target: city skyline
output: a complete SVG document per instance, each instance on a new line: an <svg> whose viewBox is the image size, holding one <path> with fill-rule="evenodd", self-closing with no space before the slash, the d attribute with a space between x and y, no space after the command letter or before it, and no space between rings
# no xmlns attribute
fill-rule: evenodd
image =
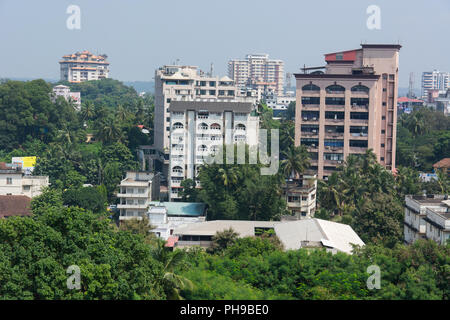
<svg viewBox="0 0 450 320"><path fill-rule="evenodd" d="M416 74L415 89L420 87L419 78L422 72L436 69L445 71L450 70L450 60L444 55L450 48L450 44L439 39L450 17L450 3L441 0L430 3L399 1L393 3L386 1L361 1L349 3L338 3L327 0L305 3L282 1L275 4L268 2L237 2L217 3L211 6L209 2L197 1L193 4L176 1L172 4L138 2L130 5L122 1L98 1L94 3L86 1L61 1L50 6L30 2L25 5L4 0L0 4L0 27L5 50L0 51L0 78L13 77L59 79L59 68L58 61L63 55L78 51L88 50L95 54L106 53L111 64L111 77L123 81L153 81L154 70L160 66L178 61L182 65L196 65L205 72L214 63L215 75L227 75L227 60L239 58L251 53L267 53L271 58L283 60L285 64L285 72L297 73L304 64L308 66L324 65L323 53L332 52L338 47L348 51L362 43L400 43L403 48L400 64L399 87L407 87L410 71ZM70 15L65 12L71 4L81 7L81 30L71 30L66 27L66 21ZM365 24L370 15L365 10L372 4L380 6L381 30L369 30ZM428 33L439 28L440 32L435 34Z"/></svg>

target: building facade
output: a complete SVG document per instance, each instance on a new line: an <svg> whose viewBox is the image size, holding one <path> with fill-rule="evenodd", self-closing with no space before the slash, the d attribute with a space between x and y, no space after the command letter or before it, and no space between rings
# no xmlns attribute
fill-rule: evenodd
<svg viewBox="0 0 450 320"><path fill-rule="evenodd" d="M160 184L160 177L158 173L127 171L125 177L121 182L119 187L120 189L117 195L119 199L119 203L117 207L120 211L119 221L140 217L147 214L149 206L151 201L159 200Z"/></svg>
<svg viewBox="0 0 450 320"><path fill-rule="evenodd" d="M54 87L53 88L53 95L54 95L53 99L54 101L56 97L61 96L67 101L70 102L74 103L76 109L79 110L81 109L81 99L80 92L71 92L71 91L69 87L64 85L58 85Z"/></svg>
<svg viewBox="0 0 450 320"><path fill-rule="evenodd" d="M414 196L408 195L405 199L404 234L405 243L412 243L419 239L430 239L440 244L445 244L450 238L450 199L449 201L445 195Z"/></svg>
<svg viewBox="0 0 450 320"><path fill-rule="evenodd" d="M444 92L450 88L450 72L441 72L437 70L433 71L425 72L422 73L422 87L421 85L422 93L422 99L423 99L429 102L429 93L434 90Z"/></svg>
<svg viewBox="0 0 450 320"><path fill-rule="evenodd" d="M0 163L0 195L23 195L32 198L41 194L44 188L49 186L49 176L38 176L28 175L24 173L21 166L16 164L10 164Z"/></svg>
<svg viewBox="0 0 450 320"><path fill-rule="evenodd" d="M208 155L221 152L224 145L232 145L240 142L255 147L258 143L258 136L259 118L254 112L252 103L248 102L208 101L172 101L170 108L170 161L168 178L170 199L179 199L178 191L181 187L181 181L185 179L196 179L200 166L204 164Z"/></svg>
<svg viewBox="0 0 450 320"><path fill-rule="evenodd" d="M268 54L248 54L245 59L233 59L228 62L228 76L235 81L236 85L240 88L245 88L247 87L257 91L259 97L266 92L274 92L278 95L283 95L284 73L284 62L281 60L277 60L269 59Z"/></svg>
<svg viewBox="0 0 450 320"><path fill-rule="evenodd" d="M240 92L236 87L233 80L227 77L219 77L206 74L199 70L197 66L188 66L166 65L155 71L155 105L154 128L154 148L163 154L165 171L169 162L169 142L171 115L169 109L171 102L176 100L187 101L192 101L198 99L234 101L250 101L245 97L240 97ZM165 175L168 173L163 170Z"/></svg>
<svg viewBox="0 0 450 320"><path fill-rule="evenodd" d="M61 80L77 83L92 80L98 80L108 78L109 74L109 63L106 61L107 55L94 55L87 50L85 51L63 56L61 61L59 61L60 65L60 76Z"/></svg>
<svg viewBox="0 0 450 320"><path fill-rule="evenodd" d="M300 180L300 184L298 181L287 181L286 185L283 188L284 196L287 204L287 208L296 219L304 219L313 217L316 209L316 202L317 182L316 175L303 175Z"/></svg>
<svg viewBox="0 0 450 320"><path fill-rule="evenodd" d="M311 155L311 171L317 173L319 179L326 178L333 173L349 154L363 154L369 148L373 150L377 157L378 162L390 170L395 169L398 69L400 45L378 45L362 44L361 49L325 54L326 67L304 68L304 73L296 74L296 107L295 130L295 145L306 145ZM316 71L308 73L311 69Z"/></svg>

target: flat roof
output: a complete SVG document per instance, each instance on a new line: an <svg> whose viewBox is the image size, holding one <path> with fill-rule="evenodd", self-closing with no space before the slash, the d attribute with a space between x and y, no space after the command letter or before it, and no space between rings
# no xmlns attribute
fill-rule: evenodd
<svg viewBox="0 0 450 320"><path fill-rule="evenodd" d="M149 209L152 207L166 207L168 215L189 216L195 217L196 216L204 216L205 214L206 204L197 202L165 202L151 201Z"/></svg>
<svg viewBox="0 0 450 320"><path fill-rule="evenodd" d="M396 49L400 50L402 47L401 45L397 44L361 44L361 47L364 48L373 48L390 49Z"/></svg>
<svg viewBox="0 0 450 320"><path fill-rule="evenodd" d="M198 111L205 110L211 112L218 112L229 111L246 113L250 113L252 109L252 102L237 102L215 101L171 101L169 108L170 113L171 112L193 110Z"/></svg>
<svg viewBox="0 0 450 320"><path fill-rule="evenodd" d="M373 80L378 80L381 76L377 74L329 74L325 73L321 74L311 74L299 73L295 73L294 75L296 79L328 79L326 78L333 79L352 79Z"/></svg>
<svg viewBox="0 0 450 320"><path fill-rule="evenodd" d="M275 225L281 223L280 221L259 221L237 220L216 220L212 221L209 221L187 225L176 228L173 233L175 235L195 235L212 236L219 232L232 228L240 237L253 236L255 235L255 228L274 228Z"/></svg>

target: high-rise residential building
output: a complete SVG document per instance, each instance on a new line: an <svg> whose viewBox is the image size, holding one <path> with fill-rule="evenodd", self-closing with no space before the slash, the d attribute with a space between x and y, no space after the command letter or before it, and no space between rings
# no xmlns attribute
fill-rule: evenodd
<svg viewBox="0 0 450 320"><path fill-rule="evenodd" d="M154 152L162 155L154 159L164 158L164 163L162 166L162 172L166 175L169 162L169 143L171 116L170 109L171 101L179 100L184 101L194 100L199 98L209 101L248 101L252 98L241 97L235 85L233 80L226 76L223 77L213 76L206 74L199 70L197 66L166 65L156 70L155 75L155 105L154 128Z"/></svg>
<svg viewBox="0 0 450 320"><path fill-rule="evenodd" d="M438 91L444 92L450 88L450 72L442 72L435 70L431 72L422 72L422 98L429 102L429 91Z"/></svg>
<svg viewBox="0 0 450 320"><path fill-rule="evenodd" d="M208 155L220 153L224 145L232 145L241 142L250 146L256 146L258 142L258 131L259 121L254 109L254 104L250 102L202 101L172 101L170 107L170 146L169 185L169 196L170 200L179 199L178 191L181 187L181 181L185 179L194 179L199 183L196 179L200 166L204 164Z"/></svg>
<svg viewBox="0 0 450 320"><path fill-rule="evenodd" d="M325 54L326 66L314 68L303 68L304 73L295 74L296 80L296 94L295 145L306 145L311 155L311 171L317 172L319 179L326 178L338 169L339 165L351 154L364 154L368 148L372 149L377 157L378 162L390 170L395 170L398 69L400 45L382 44L362 44L360 49Z"/></svg>
<svg viewBox="0 0 450 320"><path fill-rule="evenodd" d="M85 51L63 56L60 62L60 74L61 80L77 83L80 82L108 78L109 72L109 62L106 61L107 55L94 55L87 50Z"/></svg>
<svg viewBox="0 0 450 320"><path fill-rule="evenodd" d="M268 54L248 54L245 59L233 59L228 62L228 76L235 81L236 85L241 89L248 88L256 91L258 98L262 95L268 92L273 92L280 96L283 95L284 71L284 62L281 60L270 60Z"/></svg>

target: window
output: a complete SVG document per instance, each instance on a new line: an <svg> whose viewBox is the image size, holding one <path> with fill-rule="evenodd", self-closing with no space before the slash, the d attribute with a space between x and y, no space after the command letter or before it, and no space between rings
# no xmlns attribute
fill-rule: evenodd
<svg viewBox="0 0 450 320"><path fill-rule="evenodd" d="M353 86L351 89L352 92L362 92L369 93L369 88L365 86L361 85L355 85L357 86Z"/></svg>
<svg viewBox="0 0 450 320"><path fill-rule="evenodd" d="M382 116L382 120L385 120L387 118L384 116Z"/></svg>
<svg viewBox="0 0 450 320"><path fill-rule="evenodd" d="M381 147L384 148L385 146L384 142L383 144L382 142Z"/></svg>
<svg viewBox="0 0 450 320"><path fill-rule="evenodd" d="M166 101L168 103L172 102L171 101L171 98L167 98Z"/></svg>
<svg viewBox="0 0 450 320"><path fill-rule="evenodd" d="M302 104L305 105L316 105L320 104L320 97L302 97Z"/></svg>
<svg viewBox="0 0 450 320"><path fill-rule="evenodd" d="M318 86L311 83L310 84L303 86L302 89L304 91L320 91L320 87L318 87Z"/></svg>
<svg viewBox="0 0 450 320"><path fill-rule="evenodd" d="M198 126L198 130L206 130L208 129L208 125L205 123L200 123Z"/></svg>
<svg viewBox="0 0 450 320"><path fill-rule="evenodd" d="M30 186L28 185L24 186L23 187L23 191L29 191L30 190Z"/></svg>
<svg viewBox="0 0 450 320"><path fill-rule="evenodd" d="M381 134L385 134L385 130L383 130L385 129L381 130Z"/></svg>
<svg viewBox="0 0 450 320"><path fill-rule="evenodd" d="M341 97L326 97L325 102L326 105L339 105L344 106L345 104L345 98Z"/></svg>
<svg viewBox="0 0 450 320"><path fill-rule="evenodd" d="M6 180L6 184L10 185L11 183L12 185L12 178L11 177L7 177Z"/></svg>
<svg viewBox="0 0 450 320"><path fill-rule="evenodd" d="M139 188L138 191L139 194L141 194L145 193L145 189L141 188Z"/></svg>
<svg viewBox="0 0 450 320"><path fill-rule="evenodd" d="M327 87L326 88L326 92L329 93L343 93L345 92L345 88L342 86L335 84L336 85L331 85Z"/></svg>

